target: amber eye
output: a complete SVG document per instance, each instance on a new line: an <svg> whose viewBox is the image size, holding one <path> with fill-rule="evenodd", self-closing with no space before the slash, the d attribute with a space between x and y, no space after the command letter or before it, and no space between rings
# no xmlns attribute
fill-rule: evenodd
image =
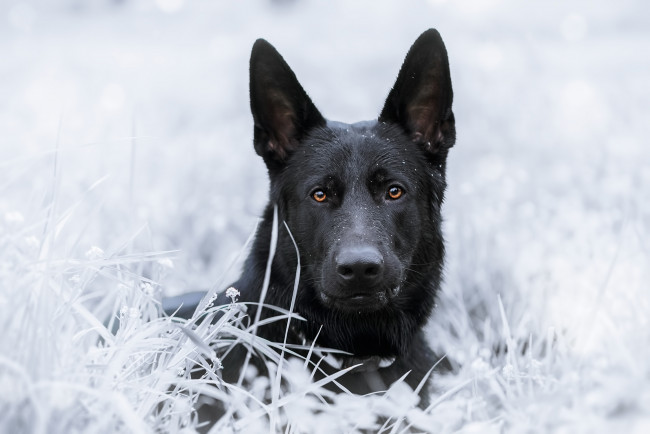
<svg viewBox="0 0 650 434"><path fill-rule="evenodd" d="M393 200L399 199L402 195L403 194L403 190L399 187L395 186L393 186L388 189L388 197Z"/></svg>
<svg viewBox="0 0 650 434"><path fill-rule="evenodd" d="M322 202L325 201L327 197L324 191L321 190L317 190L312 193L312 198L318 202Z"/></svg>

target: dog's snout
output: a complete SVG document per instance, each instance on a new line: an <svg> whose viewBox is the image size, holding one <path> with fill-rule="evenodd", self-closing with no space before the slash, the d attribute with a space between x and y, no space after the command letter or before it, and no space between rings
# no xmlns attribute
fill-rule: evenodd
<svg viewBox="0 0 650 434"><path fill-rule="evenodd" d="M354 281L365 286L370 286L375 284L382 278L384 269L384 260L381 254L376 248L369 246L356 246L342 249L336 256L335 262L337 275L345 281L352 283Z"/></svg>

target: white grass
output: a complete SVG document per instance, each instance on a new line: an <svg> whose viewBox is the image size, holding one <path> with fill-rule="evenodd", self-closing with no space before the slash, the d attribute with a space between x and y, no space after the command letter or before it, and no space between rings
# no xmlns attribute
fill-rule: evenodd
<svg viewBox="0 0 650 434"><path fill-rule="evenodd" d="M647 7L643 1L530 3L510 1L350 2L305 0L279 6L269 3L129 1L119 7L110 2L40 1L0 4L0 100L0 359L0 432L23 433L125 432L194 432L198 399L227 399L233 406L212 432L243 431L327 432L372 429L399 434L411 428L428 432L650 432L650 201L648 98ZM448 251L444 287L428 330L432 346L452 364L452 372L432 378L436 390L427 411L417 410L415 395L398 383L386 393L362 398L329 392L311 381L313 368L294 358L279 362L278 344L251 337L241 309L220 291L238 274L247 239L266 200L265 167L252 150L247 88L247 58L254 38L265 37L277 46L325 116L351 121L375 117L411 42L428 26L440 29L450 53L459 136L449 160L449 189L444 210ZM251 386L214 388L218 377L190 378L192 366L219 366L216 353L234 338L251 343L271 360L272 380L247 373ZM212 287L202 315L226 314L216 325L160 317L160 295ZM279 311L277 321L299 321L291 312Z"/></svg>

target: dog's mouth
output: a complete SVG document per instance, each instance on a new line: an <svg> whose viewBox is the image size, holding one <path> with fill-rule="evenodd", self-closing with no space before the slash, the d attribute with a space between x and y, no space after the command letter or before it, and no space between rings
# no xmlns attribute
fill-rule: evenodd
<svg viewBox="0 0 650 434"><path fill-rule="evenodd" d="M320 291L320 297L324 304L328 306L342 311L357 312L371 312L379 310L383 308L389 304L390 300L398 294L400 290L400 286L386 290L382 289L375 292L359 292L345 295L333 294L325 290Z"/></svg>

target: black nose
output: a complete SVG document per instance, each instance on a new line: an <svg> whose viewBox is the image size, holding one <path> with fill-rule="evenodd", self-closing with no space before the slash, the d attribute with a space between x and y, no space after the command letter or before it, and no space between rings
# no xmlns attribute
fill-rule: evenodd
<svg viewBox="0 0 650 434"><path fill-rule="evenodd" d="M369 287L374 285L380 281L383 277L384 271L384 260L382 255L376 248L369 246L355 246L344 248L338 252L335 259L336 271L340 279L345 281L350 284L356 284Z"/></svg>

